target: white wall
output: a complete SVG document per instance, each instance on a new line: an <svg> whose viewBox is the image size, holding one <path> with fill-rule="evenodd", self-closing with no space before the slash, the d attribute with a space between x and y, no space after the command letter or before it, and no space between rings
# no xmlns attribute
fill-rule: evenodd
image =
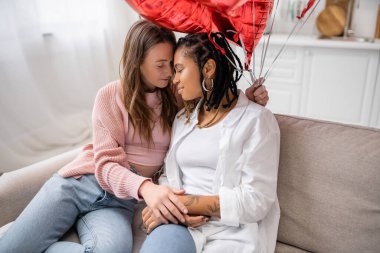
<svg viewBox="0 0 380 253"><path fill-rule="evenodd" d="M0 173L19 168L91 141L91 111L96 91L106 83L118 78L118 67L125 35L131 24L138 19L138 15L123 1L115 0L16 0L14 1L0 1L0 110L1 114L0 127Z"/></svg>

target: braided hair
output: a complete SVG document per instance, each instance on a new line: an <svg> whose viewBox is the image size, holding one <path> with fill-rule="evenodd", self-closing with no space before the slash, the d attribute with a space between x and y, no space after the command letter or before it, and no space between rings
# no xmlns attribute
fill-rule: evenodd
<svg viewBox="0 0 380 253"><path fill-rule="evenodd" d="M216 63L216 67L215 78L213 82L213 87L209 98L207 98L207 92L202 89L204 99L203 100L200 108L202 108L205 104L207 112L212 108L218 109L223 97L226 97L227 103L221 106L228 109L234 101L238 97L237 82L243 74L234 67L237 66L242 70L242 65L237 55L233 51L231 47L222 33L212 33L209 35L205 33L201 34L189 34L182 38L180 38L177 44L177 48L185 48L185 55L194 59L198 66L200 74L200 83L204 80L203 72L202 71L204 66L209 59L213 59ZM229 97L232 92L233 98Z"/></svg>

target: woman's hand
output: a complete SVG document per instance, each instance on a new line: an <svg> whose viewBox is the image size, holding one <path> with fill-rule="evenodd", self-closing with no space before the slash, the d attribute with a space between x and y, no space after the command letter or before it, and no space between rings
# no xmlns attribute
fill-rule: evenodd
<svg viewBox="0 0 380 253"><path fill-rule="evenodd" d="M147 234L148 234L155 229L155 228L163 223L162 221L156 218L152 211L149 207L145 207L142 212L142 218L143 224L146 230Z"/></svg>
<svg viewBox="0 0 380 253"><path fill-rule="evenodd" d="M168 224L168 219L171 223L178 224L178 221L185 222L184 214L187 214L188 211L184 204L180 201L176 195L180 195L184 194L184 190L176 190L166 186L153 184L151 181L146 181L139 187L139 193L153 213L157 222L161 222L157 225L164 223Z"/></svg>
<svg viewBox="0 0 380 253"><path fill-rule="evenodd" d="M205 216L199 215L201 216L187 215L187 214L183 216L185 216L185 220L186 220L183 224L188 227L195 228L200 226L203 225L208 222L209 218Z"/></svg>
<svg viewBox="0 0 380 253"><path fill-rule="evenodd" d="M148 234L152 232L156 227L164 223L157 219L152 211L149 207L145 207L143 211L142 212L142 218L144 226L146 229ZM194 216L185 214L184 216L185 218L185 222L183 222L184 225L190 227L194 228L203 225L208 221L208 217L204 216Z"/></svg>
<svg viewBox="0 0 380 253"><path fill-rule="evenodd" d="M266 105L269 100L268 92L266 88L263 84L265 80L264 78L260 78L256 80L253 85L246 89L245 93L249 100L250 100L259 104L263 106L267 106Z"/></svg>

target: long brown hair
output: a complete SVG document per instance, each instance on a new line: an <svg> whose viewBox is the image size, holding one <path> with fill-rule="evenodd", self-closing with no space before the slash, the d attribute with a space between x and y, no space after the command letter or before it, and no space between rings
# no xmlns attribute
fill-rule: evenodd
<svg viewBox="0 0 380 253"><path fill-rule="evenodd" d="M139 20L131 27L125 39L123 53L121 60L120 73L123 92L123 98L126 110L127 110L131 121L134 127L139 133L141 138L144 138L149 144L153 143L152 134L152 112L146 103L142 78L140 70L140 66L143 62L149 49L159 43L167 42L172 44L174 49L176 41L174 33L158 26L147 20ZM170 88L170 84L166 88L160 89L162 108L160 120L162 124L164 132L168 131L170 133L172 124L177 110L175 98Z"/></svg>

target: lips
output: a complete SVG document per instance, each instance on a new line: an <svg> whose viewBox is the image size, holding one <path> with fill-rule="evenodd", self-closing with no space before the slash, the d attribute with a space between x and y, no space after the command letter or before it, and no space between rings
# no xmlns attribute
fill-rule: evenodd
<svg viewBox="0 0 380 253"><path fill-rule="evenodd" d="M182 94L184 87L182 87L178 86L177 89L178 94Z"/></svg>

